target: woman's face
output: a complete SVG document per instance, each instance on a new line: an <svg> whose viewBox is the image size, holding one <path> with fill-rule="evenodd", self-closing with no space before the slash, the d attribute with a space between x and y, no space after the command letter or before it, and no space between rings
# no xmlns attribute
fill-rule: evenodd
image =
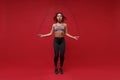
<svg viewBox="0 0 120 80"><path fill-rule="evenodd" d="M61 22L62 20L62 14L58 13L60 14L57 14L57 18L58 22Z"/></svg>

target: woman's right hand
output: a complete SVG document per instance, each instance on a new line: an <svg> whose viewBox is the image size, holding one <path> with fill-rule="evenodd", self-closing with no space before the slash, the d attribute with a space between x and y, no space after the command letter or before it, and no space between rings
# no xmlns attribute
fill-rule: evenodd
<svg viewBox="0 0 120 80"><path fill-rule="evenodd" d="M77 39L81 36L74 36L74 39L77 40L79 40Z"/></svg>

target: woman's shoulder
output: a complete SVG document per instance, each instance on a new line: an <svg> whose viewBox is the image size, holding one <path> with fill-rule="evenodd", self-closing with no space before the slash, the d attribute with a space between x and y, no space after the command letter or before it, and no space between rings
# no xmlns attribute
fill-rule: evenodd
<svg viewBox="0 0 120 80"><path fill-rule="evenodd" d="M62 24L66 27L68 25L65 23Z"/></svg>
<svg viewBox="0 0 120 80"><path fill-rule="evenodd" d="M52 27L56 26L56 23L54 23L53 22Z"/></svg>

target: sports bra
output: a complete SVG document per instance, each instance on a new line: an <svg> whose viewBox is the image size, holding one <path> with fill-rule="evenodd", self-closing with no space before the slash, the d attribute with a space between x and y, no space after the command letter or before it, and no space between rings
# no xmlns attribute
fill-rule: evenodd
<svg viewBox="0 0 120 80"><path fill-rule="evenodd" d="M64 31L65 33L65 27L63 26L55 26L54 29L54 31Z"/></svg>

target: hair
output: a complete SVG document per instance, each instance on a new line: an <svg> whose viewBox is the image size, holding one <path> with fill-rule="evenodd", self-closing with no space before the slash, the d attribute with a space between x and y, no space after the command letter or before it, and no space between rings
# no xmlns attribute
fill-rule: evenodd
<svg viewBox="0 0 120 80"><path fill-rule="evenodd" d="M55 22L58 22L57 17L58 14L61 14L62 15L62 19L61 23L62 21L63 23L66 18L63 14L62 12L57 12L54 17L55 18L53 18Z"/></svg>

